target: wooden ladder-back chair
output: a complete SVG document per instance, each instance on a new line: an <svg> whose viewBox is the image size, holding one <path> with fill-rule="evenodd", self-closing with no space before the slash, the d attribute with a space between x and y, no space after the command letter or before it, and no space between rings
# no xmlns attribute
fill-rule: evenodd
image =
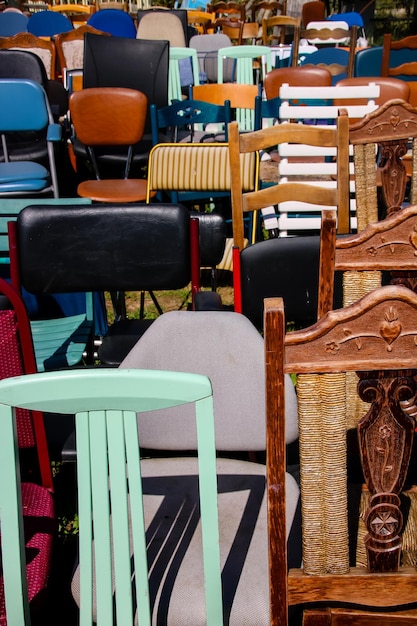
<svg viewBox="0 0 417 626"><path fill-rule="evenodd" d="M274 300L265 302L265 341L267 374L268 474L270 525L270 548L272 625L288 625L288 607L298 604L317 606L304 614L304 625L361 623L396 624L405 623L406 616L391 611L416 602L416 570L400 564L402 521L400 499L407 473L415 427L417 295L403 286L387 286L379 288L352 305L329 313L310 328L285 335L282 301ZM281 431L285 422L282 378L284 373L296 373L299 405L300 455L303 527L303 569L287 572L285 555L286 545L282 530L285 526L283 482L284 457ZM369 501L365 509L367 566L349 564L346 431L345 408L337 403L337 391L345 385L345 372L357 373L357 394L368 404L358 424L358 440L361 451L362 467L369 494ZM335 608L334 603L341 607L350 603L351 609ZM383 609L390 611L384 616Z"/></svg>
<svg viewBox="0 0 417 626"><path fill-rule="evenodd" d="M296 67L298 62L298 54L300 38L300 27L301 21L299 17L293 17L284 15L270 17L262 19L262 37L263 45L275 45L284 44L287 32L287 27L293 28L292 64L293 67Z"/></svg>
<svg viewBox="0 0 417 626"><path fill-rule="evenodd" d="M233 121L229 126L229 150L232 179L232 206L234 249L234 274L235 310L242 311L240 257L243 246L243 217L246 212L259 210L276 205L277 203L297 200L303 203L309 203L313 198L318 205L337 207L339 232L349 232L349 176L348 119L346 115L340 115L335 128L327 128L289 123L250 133L239 134L237 125ZM298 143L314 146L333 146L336 151L337 184L332 187L295 182L279 184L263 188L258 191L245 193L239 174L239 166L241 155L267 149L283 142ZM249 247L241 255L248 253L259 246L269 246L270 241L264 241Z"/></svg>
<svg viewBox="0 0 417 626"><path fill-rule="evenodd" d="M287 9L287 0L280 2L277 0L256 0L252 5L250 10L251 12L251 21L260 24L264 18L271 17L279 15L286 15Z"/></svg>
<svg viewBox="0 0 417 626"><path fill-rule="evenodd" d="M381 76L396 77L408 82L411 88L410 101L415 107L417 104L417 35L411 35L393 42L391 33L385 33L384 36L382 49Z"/></svg>
<svg viewBox="0 0 417 626"><path fill-rule="evenodd" d="M230 1L218 1L220 2L209 3L207 6L207 11L210 13L214 13L216 19L222 17L234 17L239 19L245 23L246 18L245 9L245 2L242 3Z"/></svg>

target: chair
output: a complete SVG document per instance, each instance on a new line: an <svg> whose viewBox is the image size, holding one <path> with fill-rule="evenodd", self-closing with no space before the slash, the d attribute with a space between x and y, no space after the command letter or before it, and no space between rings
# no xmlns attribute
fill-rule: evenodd
<svg viewBox="0 0 417 626"><path fill-rule="evenodd" d="M7 37L15 35L21 32L26 32L27 30L28 17L21 13L9 13L3 11L0 15L0 37Z"/></svg>
<svg viewBox="0 0 417 626"><path fill-rule="evenodd" d="M0 38L0 49L12 49L29 51L40 57L44 64L46 73L48 79L55 79L55 47L52 41L49 41L36 36L31 33L19 33L11 37Z"/></svg>
<svg viewBox="0 0 417 626"><path fill-rule="evenodd" d="M183 10L166 10L159 7L139 10L137 14L137 28L136 37L142 39L165 40L169 41L171 46L180 47L187 47L189 42L187 12Z"/></svg>
<svg viewBox="0 0 417 626"><path fill-rule="evenodd" d="M210 13L214 13L215 19L223 17L234 17L244 22L246 21L245 7L245 3L219 1L207 4L207 11Z"/></svg>
<svg viewBox="0 0 417 626"><path fill-rule="evenodd" d="M236 18L223 17L215 19L213 22L213 28L216 33L221 33L227 36L230 40L233 45L239 45L239 46L243 44L243 33L245 22Z"/></svg>
<svg viewBox="0 0 417 626"><path fill-rule="evenodd" d="M197 30L198 34L207 34L210 29L213 22L213 15L203 10L197 10L193 9L187 11L187 15L188 25Z"/></svg>
<svg viewBox="0 0 417 626"><path fill-rule="evenodd" d="M63 77L63 82L66 89L72 87L70 91L74 90L73 83L77 72L81 72L80 77L82 83L82 70L84 63L84 37L85 33L92 33L98 35L110 35L98 30L87 24L83 24L70 31L57 35L54 40L59 64Z"/></svg>
<svg viewBox="0 0 417 626"><path fill-rule="evenodd" d="M0 195L6 196L15 195L26 195L44 193L52 193L55 198L59 196L53 144L61 139L61 127L54 123L45 92L39 84L31 80L17 79L0 79L0 98L2 114L0 124L0 131L4 156L4 162L0 164ZM9 161L7 149L7 133L12 132L30 133L32 130L37 132L45 130L48 155L48 169L34 161Z"/></svg>
<svg viewBox="0 0 417 626"><path fill-rule="evenodd" d="M193 142L212 141L219 137L227 142L227 126L231 119L230 102L226 101L223 106L196 100L181 100L158 110L155 104L150 105L153 145L167 141L173 143L180 141Z"/></svg>
<svg viewBox="0 0 417 626"><path fill-rule="evenodd" d="M379 95L379 86L370 84L366 86L324 87L290 87L285 85L280 88L281 105L279 111L279 121L300 121L322 125L335 124L341 105L349 117L349 125L377 108L375 100ZM319 150L285 143L278 146L280 159L278 167L278 181L294 181L302 179L321 186L333 186L335 174L334 151L323 146ZM314 229L320 229L320 214L312 201L310 208L293 202L278 208L278 218L280 234L284 236L290 232ZM351 197L349 205L348 222L344 224L343 231L347 232L356 227L356 199L360 193L356 191L354 174L355 170L353 155L349 166L350 176L349 185Z"/></svg>
<svg viewBox="0 0 417 626"><path fill-rule="evenodd" d="M382 51L381 72L381 76L395 77L409 82L411 92L410 95L410 104L417 105L417 87L413 84L416 80L417 58L416 52L417 46L417 38L414 34L397 41L393 41L391 34L387 33L384 36Z"/></svg>
<svg viewBox="0 0 417 626"><path fill-rule="evenodd" d="M52 37L60 33L69 31L74 28L70 19L66 15L49 10L36 12L30 15L27 26L27 31L38 37Z"/></svg>
<svg viewBox="0 0 417 626"><path fill-rule="evenodd" d="M285 15L287 6L287 0L284 0L284 2L280 2L277 0L271 0L270 2L267 0L258 0L252 4L251 11L251 21L261 24L263 18L272 17L278 15Z"/></svg>
<svg viewBox="0 0 417 626"><path fill-rule="evenodd" d="M233 45L230 38L223 33L215 33L211 34L207 34L194 36L190 38L189 47L197 50L197 54L200 68L200 82L217 83L218 49ZM228 81L232 79L234 68L234 64L233 60L226 61L224 71L224 80Z"/></svg>
<svg viewBox="0 0 417 626"><path fill-rule="evenodd" d="M284 437L280 432L284 423L282 385L283 372L297 373L300 438L300 458L303 523L303 568L287 573L285 563L286 540L279 531L270 535L271 564L274 564L273 581L277 583L272 596L272 624L288 624L288 607L300 603L312 607L305 617L309 624L348 622L350 617L360 624L361 614L368 623L393 624L407 618L405 613L395 611L415 602L415 569L400 565L403 518L399 508L401 495L404 499L404 483L409 465L414 428L413 414L415 389L414 370L416 295L405 287L387 286L379 288L348 307L328 313L312 328L284 335L282 303L278 301L266 302L265 340L267 349L267 416L270 449L277 454L271 467L270 484L282 485ZM361 462L368 493L364 493L363 508L365 542L358 540L367 554L367 564L349 563L348 478L346 444L346 410L338 401L345 391L345 372L356 372L356 392L365 403L357 427ZM270 490L270 528L279 529L284 522L284 492ZM387 593L387 585L393 585L394 593ZM317 602L326 609L313 608Z"/></svg>
<svg viewBox="0 0 417 626"><path fill-rule="evenodd" d="M185 288L192 282L192 297L199 290L199 238L194 229L190 236L190 215L185 206L153 202L149 205L133 204L113 204L86 206L37 206L25 208L10 227L12 280L19 290L22 286L31 293L45 295L60 293L103 291L119 293L127 291L155 291ZM117 318L104 336L98 351L98 360L109 365L118 365L153 320L144 319L144 310L139 311L140 319L127 319L121 306L116 310ZM45 369L49 369L78 364L86 347L86 340L91 334L84 332L84 344L74 338L64 341L53 336L47 321L40 325L47 340L56 339L56 347L50 346L49 357L39 358ZM200 223L201 259L207 262L224 250L225 232L219 215L209 216ZM94 310L90 299L89 307L82 317L78 315L78 324L91 333ZM78 351L78 361L72 355ZM29 236L31 244L25 245ZM34 333L36 351L37 337Z"/></svg>
<svg viewBox="0 0 417 626"><path fill-rule="evenodd" d="M245 511L246 499L237 512L236 497L231 505L226 493L242 490L233 477L242 470L254 476L247 479L257 501L250 507L257 516L265 490L264 468L260 465L225 460L219 463L219 474L229 474L224 487L220 478L219 508L217 502L215 444L211 385L206 377L179 372L93 369L85 372L85 378L75 371L41 374L8 382L9 404L38 404L47 410L76 413L79 505L80 509L80 551L79 586L73 580L73 594L80 600L81 620L100 623L102 612L112 616L114 602L115 618L120 623L133 625L135 619L150 624L154 613L165 611L178 616L182 623L221 624L223 611L220 552L223 547L234 556L231 542L236 531L224 534L217 521L232 514L251 516L252 510ZM192 577L197 588L196 607L190 596L186 604L176 602L176 589L168 590L155 569L148 580L146 535L160 522L159 515L152 505L155 497L164 501L165 521L154 540L163 539L167 551L177 550L178 541L169 530L184 521L170 519L178 509L176 496L171 508L166 493L167 484L172 499L174 475L183 477L178 486L184 498L184 479L189 505L202 510L196 515L190 510L187 517L194 530L202 522L204 559L200 542L183 536L182 545L186 552L180 571L175 573L181 590L181 569L192 567ZM196 488L198 471L196 459L140 462L136 413L156 409L167 409L189 402L195 404L194 415L198 436L192 447L198 449L200 468L205 470L198 481L200 498ZM2 535L8 538L4 572L6 579L11 578L14 591L21 588L23 601L9 606L16 626L24 623L22 613L27 603L22 559L18 558L21 542L21 512L17 504L20 490L15 468L15 459L6 457L2 461L11 488L1 496L9 505L2 510ZM6 406L2 409L2 437L13 454L12 411ZM259 577L259 567L251 567L251 560L258 561L260 546L246 555L248 580ZM298 490L290 476L288 482L288 499L295 508ZM102 468L93 470L96 455L106 460ZM255 542L257 533L251 528L244 540ZM158 559L150 544L148 554L156 566ZM266 531L259 530L259 544L266 543ZM91 495L105 491L106 495L99 503ZM156 599L155 591L161 584L166 593ZM6 387L3 383L0 391L3 403L6 393ZM131 577L132 565L135 573L134 595ZM230 611L231 600L224 600L225 610ZM55 400L51 399L51 385L56 389ZM91 558L93 533L95 561ZM131 528L136 529L132 541L129 536ZM204 601L204 577L208 600ZM255 591L250 594L241 593L248 601ZM19 398L11 391L13 383ZM112 411L99 411L104 405ZM261 587L263 596L267 589L266 584ZM245 571L239 585L244 586ZM246 612L235 608L239 616ZM90 432L95 433L89 446ZM118 584L112 585L112 574ZM99 430L105 437L96 437Z"/></svg>
<svg viewBox="0 0 417 626"><path fill-rule="evenodd" d="M94 11L94 7L90 5L79 4L71 3L53 5L50 8L50 10L66 15L70 20L74 27L78 27L85 24Z"/></svg>
<svg viewBox="0 0 417 626"><path fill-rule="evenodd" d="M168 100L170 104L175 100L182 100L182 86L198 85L200 83L199 76L199 67L197 53L193 48L179 48L170 46L169 51L169 64L168 87Z"/></svg>
<svg viewBox="0 0 417 626"><path fill-rule="evenodd" d="M130 15L124 11L116 8L102 8L91 15L87 20L87 24L98 30L106 32L115 37L126 38L136 38L136 30L134 22Z"/></svg>
<svg viewBox="0 0 417 626"><path fill-rule="evenodd" d="M242 131L251 130L254 128L255 118L255 100L259 93L259 89L257 85L245 85L237 83L225 83L213 84L206 84L193 87L192 92L193 99L218 105L222 105L229 100L231 108L236 111L236 118Z"/></svg>
<svg viewBox="0 0 417 626"><path fill-rule="evenodd" d="M237 123L233 122L229 125L229 147L232 188L233 239L237 252L243 250L243 217L245 212L258 210L284 202L298 200L302 203L308 203L314 198L316 204L338 207L338 232L349 232L349 203L348 122L347 114L337 118L337 128L326 128L288 123L249 133L239 134ZM313 146L331 146L335 147L337 173L336 184L331 185L310 184L283 181L279 184L246 193L240 175L240 166L241 154L252 154L269 147L284 143L305 144ZM238 282L235 289L235 297L238 292L240 277L236 271Z"/></svg>
<svg viewBox="0 0 417 626"><path fill-rule="evenodd" d="M169 43L165 41L144 40L119 37L104 37L86 32L84 50L83 87L120 87L140 90L148 98L148 105L154 103L159 107L166 106L168 102ZM133 164L138 172L147 159L149 150L152 144L151 139L151 122L148 114L145 124L144 139L134 148L133 157ZM125 152L121 154L114 149L103 148L95 151L99 156L99 162L108 164L113 170L115 165L125 158ZM78 160L82 161L86 159L86 152L85 147L76 142L74 150ZM127 58L131 59L129 63L124 62Z"/></svg>
<svg viewBox="0 0 417 626"><path fill-rule="evenodd" d="M375 98L375 102L379 107L389 100L401 99L407 102L409 98L410 90L409 85L404 81L398 79L378 76L372 77L358 77L348 78L338 81L337 86L362 86L372 84L379 86L380 91L379 96ZM336 99L333 104L344 105ZM365 99L362 103L357 101L356 104L366 104Z"/></svg>
<svg viewBox="0 0 417 626"><path fill-rule="evenodd" d="M357 200L357 222L358 231L362 231L368 224L377 221L379 214L376 190L377 184L377 163L375 157L375 143L379 150L379 160L378 165L380 169L383 203L383 214L389 214L401 208L403 204L406 190L407 174L404 158L407 153L410 140L412 141L413 155L415 150L414 146L417 127L416 109L406 102L401 100L392 100L387 102L358 122L349 128L350 142L354 147L354 154L356 174L356 183L358 187ZM411 203L415 204L417 184L415 178L415 167L411 169ZM371 187L374 181L375 187Z"/></svg>
<svg viewBox="0 0 417 626"><path fill-rule="evenodd" d="M300 35L301 39L305 39L310 43L319 47L318 51L308 55L305 59L300 61L303 64L316 64L327 67L332 74L334 82L344 78L349 78L353 76L354 63L357 37L357 26L349 27L346 22L326 21L324 22L310 22L307 28L301 31ZM337 46L344 45L348 40L349 50L344 50ZM330 47L319 48L324 44L334 44Z"/></svg>
<svg viewBox="0 0 417 626"><path fill-rule="evenodd" d="M232 46L227 48L223 48L218 51L218 82L223 83L223 65L224 59L234 59L236 63L236 68L233 82L244 84L252 84L262 82L263 78L272 68L271 55L271 51L268 46L242 45L240 46ZM257 80L255 79L254 62L260 60L260 69Z"/></svg>
<svg viewBox="0 0 417 626"><path fill-rule="evenodd" d="M273 45L274 40L277 43L274 45L284 44L286 36L286 30L288 26L292 28L294 34L293 39L291 59L291 63L293 67L297 65L297 60L298 56L296 53L299 47L300 31L300 18L290 17L292 16L281 15L262 19L263 46ZM270 31L272 28L272 34Z"/></svg>
<svg viewBox="0 0 417 626"><path fill-rule="evenodd" d="M304 28L306 28L310 22L325 21L326 7L325 3L321 0L313 0L308 2L303 3L301 10L301 17L302 23Z"/></svg>
<svg viewBox="0 0 417 626"><path fill-rule="evenodd" d="M146 199L146 180L129 178L133 148L142 138L144 131L148 105L146 96L139 91L131 89L115 88L90 88L75 92L70 96L69 109L74 132L81 143L86 145L96 179L83 181L77 186L77 195L101 202L136 202ZM123 179L101 179L98 163L94 153L94 146L126 146L126 156Z"/></svg>
<svg viewBox="0 0 417 626"><path fill-rule="evenodd" d="M365 48L358 50L355 55L354 70L354 76L360 77L375 76L381 76L382 46L375 46L373 47Z"/></svg>

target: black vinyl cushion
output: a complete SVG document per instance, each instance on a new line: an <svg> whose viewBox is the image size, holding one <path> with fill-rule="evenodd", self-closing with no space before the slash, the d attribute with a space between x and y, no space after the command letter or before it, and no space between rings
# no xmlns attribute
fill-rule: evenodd
<svg viewBox="0 0 417 626"><path fill-rule="evenodd" d="M288 322L293 322L298 326L308 325L317 321L318 291L319 257L320 236L302 236L277 238L257 243L244 249L241 254L242 311L260 329L263 325L263 299L269 297L284 297L285 317ZM342 300L341 280L337 272L335 280L335 308L341 306Z"/></svg>
<svg viewBox="0 0 417 626"><path fill-rule="evenodd" d="M214 267L220 263L223 257L225 249L227 232L227 227L225 219L220 214L210 213L201 213L197 211L191 211L190 214L193 217L198 217L199 221L200 245L200 265L203 267Z"/></svg>

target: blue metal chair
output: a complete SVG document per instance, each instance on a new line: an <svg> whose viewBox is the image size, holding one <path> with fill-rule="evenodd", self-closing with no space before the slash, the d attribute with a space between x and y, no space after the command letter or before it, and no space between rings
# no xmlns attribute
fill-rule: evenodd
<svg viewBox="0 0 417 626"><path fill-rule="evenodd" d="M55 198L59 196L53 143L61 140L61 126L54 123L47 97L42 87L37 83L31 80L21 79L0 79L0 108L1 112L0 125L4 162L0 163L0 195L13 195L47 193L52 193ZM48 153L49 169L34 161L9 161L7 146L7 132L30 132L32 131L45 131Z"/></svg>
<svg viewBox="0 0 417 626"><path fill-rule="evenodd" d="M48 10L33 13L30 17L27 26L27 31L39 37L52 37L60 33L73 30L73 25L70 19L63 14Z"/></svg>
<svg viewBox="0 0 417 626"><path fill-rule="evenodd" d="M87 20L87 24L97 29L108 33L114 36L128 38L136 38L136 30L133 19L131 18L129 14L119 9L101 9L95 13Z"/></svg>

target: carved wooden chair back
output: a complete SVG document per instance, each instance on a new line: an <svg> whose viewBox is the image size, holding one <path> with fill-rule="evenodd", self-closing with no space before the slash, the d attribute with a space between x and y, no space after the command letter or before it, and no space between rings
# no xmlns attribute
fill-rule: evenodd
<svg viewBox="0 0 417 626"><path fill-rule="evenodd" d="M405 198L407 174L411 175L411 194L410 199L412 204L417 202L417 114L417 110L405 101L396 99L387 102L349 128L349 139L354 148L355 175L358 231L362 230L367 224L378 220L377 183L380 179L384 204L383 212L389 214L401 208ZM408 173L406 165L406 157L410 140L412 141L412 156L408 163ZM375 144L379 150L379 165L378 170L375 159Z"/></svg>
<svg viewBox="0 0 417 626"><path fill-rule="evenodd" d="M263 18L272 17L278 15L286 15L287 9L287 0L281 2L277 0L257 0L252 4L251 9L251 21L261 24Z"/></svg>
<svg viewBox="0 0 417 626"><path fill-rule="evenodd" d="M220 1L207 4L207 12L215 14L215 19L222 17L236 18L241 20L244 22L246 18L245 11L245 3L242 3L230 1Z"/></svg>
<svg viewBox="0 0 417 626"><path fill-rule="evenodd" d="M267 414L267 460L270 539L271 624L275 626L288 624L288 607L297 604L356 604L356 610L342 608L312 609L304 617L304 624L335 624L360 623L361 612L357 607L376 607L372 620L379 624L397 624L393 608L415 602L416 570L401 563L403 518L400 508L400 500L408 470L415 427L415 412L417 339L417 295L403 286L386 286L379 288L352 305L327 314L310 328L285 334L284 327L283 302L279 299L265 301L265 334ZM287 572L285 532L285 499L283 474L285 470L283 373L297 373L303 533L303 568ZM338 390L345 388L345 371L356 375L357 393L368 404L357 426L363 473L367 486L364 498L365 539L360 541L366 553L365 563L351 563L349 556L349 530L347 485L346 414L344 406L338 404Z"/></svg>

